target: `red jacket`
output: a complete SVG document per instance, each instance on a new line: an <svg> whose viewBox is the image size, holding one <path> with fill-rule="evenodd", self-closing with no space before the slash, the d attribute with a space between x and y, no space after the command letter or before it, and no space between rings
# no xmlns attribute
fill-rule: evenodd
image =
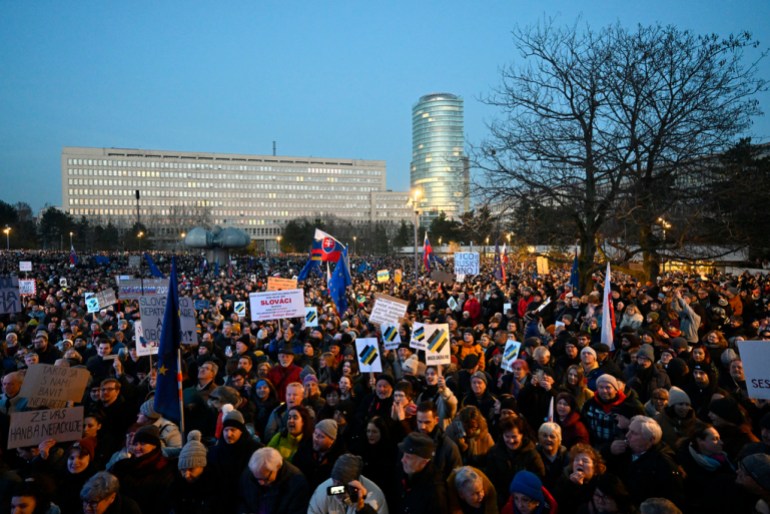
<svg viewBox="0 0 770 514"><path fill-rule="evenodd" d="M274 386L275 386L278 396L280 402L285 402L286 386L293 382L301 382L300 375L302 368L292 363L289 367L284 368L283 366L279 365L272 367L268 373L267 377Z"/></svg>

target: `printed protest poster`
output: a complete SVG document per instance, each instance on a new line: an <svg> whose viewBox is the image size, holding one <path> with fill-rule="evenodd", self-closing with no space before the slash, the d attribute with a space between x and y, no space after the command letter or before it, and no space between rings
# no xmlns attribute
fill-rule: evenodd
<svg viewBox="0 0 770 514"><path fill-rule="evenodd" d="M249 298L252 321L261 321L288 318L303 318L305 314L304 291L299 289L271 291L258 293L250 293Z"/></svg>
<svg viewBox="0 0 770 514"><path fill-rule="evenodd" d="M297 279L292 279L276 277L268 277L267 291L273 291L288 290L297 289Z"/></svg>
<svg viewBox="0 0 770 514"><path fill-rule="evenodd" d="M766 341L740 341L737 343L744 370L749 398L762 399L770 399L770 344Z"/></svg>
<svg viewBox="0 0 770 514"><path fill-rule="evenodd" d="M84 368L68 368L55 366L47 364L36 364L28 367L19 395L23 398L27 398L29 408L35 408L40 407L59 408L65 407L68 401L81 402L83 398L84 392L90 378L90 372Z"/></svg>
<svg viewBox="0 0 770 514"><path fill-rule="evenodd" d="M36 295L36 281L33 279L19 279L19 292L21 296L32 296Z"/></svg>
<svg viewBox="0 0 770 514"><path fill-rule="evenodd" d="M382 325L385 324L398 324L400 319L404 317L409 304L407 301L384 294L375 293L375 303L369 318L370 322Z"/></svg>
<svg viewBox="0 0 770 514"><path fill-rule="evenodd" d="M517 360L521 346L521 343L517 341L509 339L506 343L503 353L503 357L501 363L501 367L508 372L512 371L513 362Z"/></svg>
<svg viewBox="0 0 770 514"><path fill-rule="evenodd" d="M305 327L318 327L318 312L317 307L305 307Z"/></svg>
<svg viewBox="0 0 770 514"><path fill-rule="evenodd" d="M137 300L142 296L167 296L168 292L168 279L130 279L128 280L120 280L118 287L118 294L121 299L133 299Z"/></svg>
<svg viewBox="0 0 770 514"><path fill-rule="evenodd" d="M425 358L427 366L436 365L443 365L451 363L450 338L448 324L434 324L430 325L426 325L426 332L429 327L432 331L428 337L427 341Z"/></svg>
<svg viewBox="0 0 770 514"><path fill-rule="evenodd" d="M20 261L19 264L19 270L23 272L31 272L32 270L32 262L30 261Z"/></svg>
<svg viewBox="0 0 770 514"><path fill-rule="evenodd" d="M356 347L356 351L359 364L359 368L361 372L382 372L382 366L378 343L376 338L362 338L355 341Z"/></svg>
<svg viewBox="0 0 770 514"><path fill-rule="evenodd" d="M67 279L62 277L62 278L59 279L59 283L60 287L67 288L68 286L68 284Z"/></svg>
<svg viewBox="0 0 770 514"><path fill-rule="evenodd" d="M181 344L186 345L196 345L198 344L196 315L194 307L194 302L192 298L181 296L179 300L180 309L179 313L180 317L180 328L182 337ZM165 312L165 297L164 299L164 314Z"/></svg>
<svg viewBox="0 0 770 514"><path fill-rule="evenodd" d="M385 269L386 270L381 270L377 271L377 282L380 283L388 282L390 279L390 275L389 270Z"/></svg>
<svg viewBox="0 0 770 514"><path fill-rule="evenodd" d="M416 322L413 324L411 338L409 344L410 347L417 350L425 350L427 346L426 325L421 323Z"/></svg>
<svg viewBox="0 0 770 514"><path fill-rule="evenodd" d="M402 283L403 272L401 269L397 269L395 270L394 271L394 282L399 285Z"/></svg>
<svg viewBox="0 0 770 514"><path fill-rule="evenodd" d="M141 324L143 331L143 341L138 339L137 352L139 354L139 347L143 346L142 352L150 352L157 353L157 349L161 335L162 323L165 310L166 296L139 296L139 304L141 319ZM155 348L154 352L151 348Z"/></svg>
<svg viewBox="0 0 770 514"><path fill-rule="evenodd" d="M240 318L245 318L246 316L246 302L244 301L236 301L238 302L234 302L234 311L239 317Z"/></svg>
<svg viewBox="0 0 770 514"><path fill-rule="evenodd" d="M8 448L13 449L17 448L35 446L48 439L55 439L58 443L78 440L82 438L84 406L76 407L11 413L8 441Z"/></svg>
<svg viewBox="0 0 770 514"><path fill-rule="evenodd" d="M88 312L91 313L98 312L99 310L115 304L117 300L114 289L109 288L95 294L87 299L86 304Z"/></svg>
<svg viewBox="0 0 770 514"><path fill-rule="evenodd" d="M9 314L21 312L21 303L19 291L19 282L17 276L5 275L0 277L0 314Z"/></svg>
<svg viewBox="0 0 770 514"><path fill-rule="evenodd" d="M458 303L456 299L452 296L450 296L447 301L448 306L452 311L456 311L458 308Z"/></svg>
<svg viewBox="0 0 770 514"><path fill-rule="evenodd" d="M459 276L478 275L480 266L480 258L478 252L458 252L454 254L455 268L455 275Z"/></svg>
<svg viewBox="0 0 770 514"><path fill-rule="evenodd" d="M145 337L141 320L134 321L134 326L136 349L137 355L141 357L144 356L157 355L159 351L159 340L150 344Z"/></svg>
<svg viewBox="0 0 770 514"><path fill-rule="evenodd" d="M401 338L398 329L398 325L390 324L383 324L381 327L383 344L384 348L388 350L393 350L397 349L401 342Z"/></svg>
<svg viewBox="0 0 770 514"><path fill-rule="evenodd" d="M536 260L537 271L538 275L547 275L549 272L549 263L547 258L538 256Z"/></svg>

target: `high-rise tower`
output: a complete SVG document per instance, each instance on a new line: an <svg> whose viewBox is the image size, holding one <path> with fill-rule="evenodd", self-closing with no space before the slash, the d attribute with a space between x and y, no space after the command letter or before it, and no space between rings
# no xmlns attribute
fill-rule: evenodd
<svg viewBox="0 0 770 514"><path fill-rule="evenodd" d="M411 171L411 189L421 189L422 196L419 208L423 212L422 219L423 223L432 221L442 210L451 218L455 218L468 210L469 200L469 163L464 151L463 99L450 93L435 93L421 97L412 110L413 140Z"/></svg>

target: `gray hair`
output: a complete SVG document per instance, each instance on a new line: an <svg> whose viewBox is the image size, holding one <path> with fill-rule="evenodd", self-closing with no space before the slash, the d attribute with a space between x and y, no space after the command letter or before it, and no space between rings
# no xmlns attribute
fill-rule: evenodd
<svg viewBox="0 0 770 514"><path fill-rule="evenodd" d="M85 501L99 501L103 500L114 493L118 493L119 489L119 481L116 476L106 471L101 471L96 473L86 482L81 490L80 495L81 499Z"/></svg>
<svg viewBox="0 0 770 514"><path fill-rule="evenodd" d="M457 469L454 480L456 489L459 491L463 490L477 483L482 482L481 472L472 466L464 466Z"/></svg>
<svg viewBox="0 0 770 514"><path fill-rule="evenodd" d="M656 420L647 416L641 415L637 415L630 419L630 424L637 423L639 424L639 429L642 436L651 441L653 445L658 444L662 439L662 429Z"/></svg>
<svg viewBox="0 0 770 514"><path fill-rule="evenodd" d="M643 501L640 505L640 514L682 514L681 510L672 502L667 499L654 497L656 498L649 498Z"/></svg>
<svg viewBox="0 0 770 514"><path fill-rule="evenodd" d="M561 442L562 438L562 432L561 428L557 423L551 422L545 422L541 424L538 430L538 435L543 434L554 434L558 437Z"/></svg>
<svg viewBox="0 0 770 514"><path fill-rule="evenodd" d="M248 466L253 475L259 470L264 469L270 471L277 471L283 466L283 459L280 453L276 449L269 447L264 447L254 452L249 461Z"/></svg>

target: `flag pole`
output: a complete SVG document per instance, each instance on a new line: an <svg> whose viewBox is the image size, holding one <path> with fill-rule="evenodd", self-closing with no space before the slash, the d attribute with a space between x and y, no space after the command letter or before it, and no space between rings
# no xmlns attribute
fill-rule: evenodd
<svg viewBox="0 0 770 514"><path fill-rule="evenodd" d="M181 348L178 348L177 351L177 375L176 373L178 388L178 397L180 413L180 430L183 435L185 434L185 424L184 411L183 394L182 367L181 352Z"/></svg>

